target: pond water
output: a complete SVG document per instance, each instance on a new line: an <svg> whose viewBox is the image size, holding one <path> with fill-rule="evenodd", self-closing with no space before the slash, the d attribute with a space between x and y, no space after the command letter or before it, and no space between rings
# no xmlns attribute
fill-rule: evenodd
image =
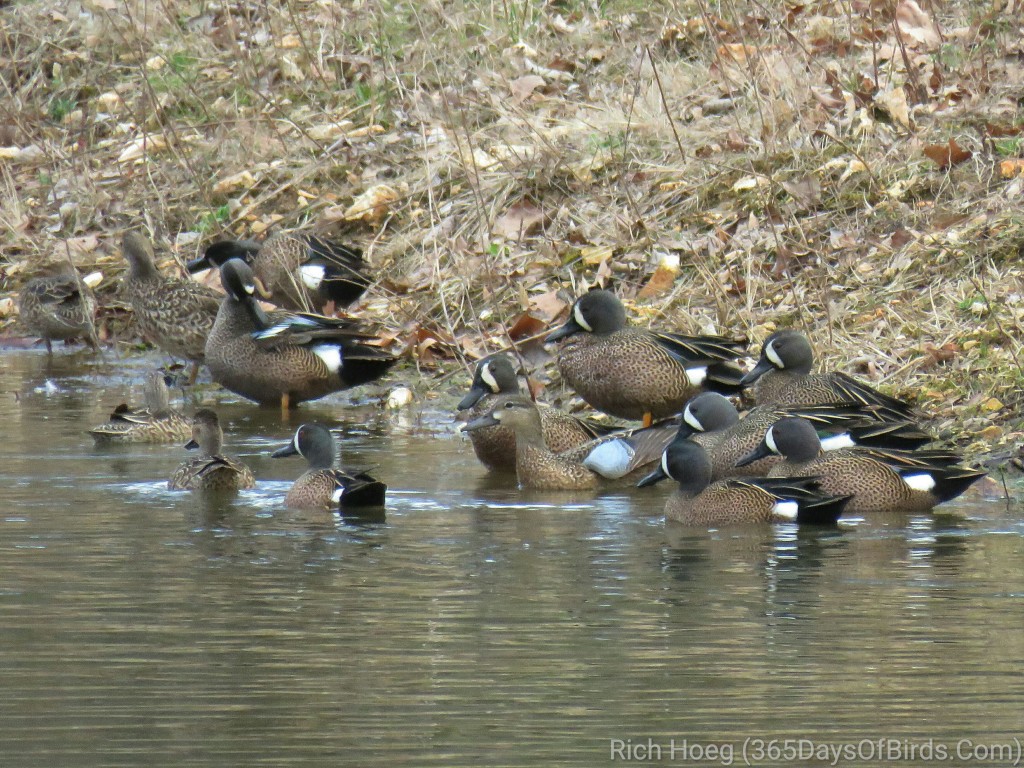
<svg viewBox="0 0 1024 768"><path fill-rule="evenodd" d="M487 476L451 423L451 397L409 412L387 413L340 396L304 405L290 423L208 386L200 396L225 422L227 449L254 467L259 487L225 502L165 491L166 477L187 455L178 445L96 449L85 432L127 397L139 398L141 377L153 359L97 360L86 355L0 352L0 499L0 753L10 766L253 766L257 765L574 766L653 762L679 765L754 764L926 764L945 751L956 764L1014 764L1024 732L1024 529L1021 504L978 494L937 514L850 521L829 531L764 526L718 532L665 527L659 514L669 487L594 496L524 496ZM321 420L341 428L347 465L374 468L390 487L386 522L356 524L281 508L279 501L304 462L268 458L302 420Z"/></svg>

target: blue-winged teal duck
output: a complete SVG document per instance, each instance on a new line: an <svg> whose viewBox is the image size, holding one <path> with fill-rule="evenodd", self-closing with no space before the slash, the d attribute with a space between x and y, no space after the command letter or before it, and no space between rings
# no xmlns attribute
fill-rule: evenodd
<svg viewBox="0 0 1024 768"><path fill-rule="evenodd" d="M759 445L769 427L785 416L800 416L809 420L823 435L823 447L827 450L859 445L882 448L915 449L931 441L931 437L914 423L886 410L854 403L832 403L810 406L787 406L771 405L755 406L740 419L735 406L720 394L707 392L700 394L688 402L683 412L678 434L682 438L689 438L707 449L713 470L713 479L744 476L763 476L781 459L776 456L765 457L743 467L737 467L736 463Z"/></svg>
<svg viewBox="0 0 1024 768"><path fill-rule="evenodd" d="M192 280L164 276L155 267L152 245L144 236L136 232L127 232L123 239L123 254L131 266L125 284L125 292L143 337L170 355L193 362L190 381L195 382L199 364L203 362L207 338L213 326L221 296L215 291Z"/></svg>
<svg viewBox="0 0 1024 768"><path fill-rule="evenodd" d="M329 302L339 308L349 305L364 293L369 283L361 251L308 233L274 235L261 244L244 240L227 240L216 242L206 248L204 256L189 263L188 270L193 273L212 267L218 268L232 258L241 258L252 267L257 288L262 297L286 309L322 311Z"/></svg>
<svg viewBox="0 0 1024 768"><path fill-rule="evenodd" d="M180 465L168 481L168 489L173 490L233 491L253 488L255 484L254 476L250 469L235 458L221 454L223 435L218 418L212 410L202 409L196 412L192 420L192 438L184 447L189 450L200 449L200 455Z"/></svg>
<svg viewBox="0 0 1024 768"><path fill-rule="evenodd" d="M743 387L751 386L755 402L759 404L800 405L811 405L834 402L858 402L868 406L877 406L902 414L904 418L913 419L914 415L910 405L896 398L884 394L842 372L811 373L813 362L813 351L806 337L797 331L783 330L774 333L765 340L758 363L742 380Z"/></svg>
<svg viewBox="0 0 1024 768"><path fill-rule="evenodd" d="M44 340L48 353L52 353L52 340L67 340L82 337L92 343L95 332L94 319L96 304L91 292L80 280L71 265L63 265L56 268L54 274L35 278L26 283L19 296L19 318L26 328Z"/></svg>
<svg viewBox="0 0 1024 768"><path fill-rule="evenodd" d="M97 444L114 443L152 443L173 442L186 439L192 434L192 424L184 416L170 408L168 390L163 374L159 371L151 371L146 378L144 393L145 408L138 409L122 403L110 414L109 421L89 431Z"/></svg>
<svg viewBox="0 0 1024 768"><path fill-rule="evenodd" d="M364 471L350 472L335 467L336 454L335 443L329 429L317 424L302 424L295 433L291 442L273 453L272 457L277 458L299 454L307 460L309 470L296 480L285 498L286 505L294 507L319 507L332 508L379 507L385 504L386 485Z"/></svg>
<svg viewBox="0 0 1024 768"><path fill-rule="evenodd" d="M461 417L468 422L489 413L499 395L520 394L521 390L513 361L507 355L499 353L482 359L478 362L469 392L458 405ZM541 406L540 410L544 443L555 454L577 447L611 431L613 427L570 415L553 408ZM516 463L515 434L509 427L499 426L479 428L468 433L477 459L491 470L514 472Z"/></svg>
<svg viewBox="0 0 1024 768"><path fill-rule="evenodd" d="M771 479L767 478L726 479L713 482L711 463L704 448L690 440L676 438L664 451L660 467L639 483L641 488L669 477L679 483L665 504L666 520L695 525L722 525L743 523L790 522L802 524L835 524L843 511L850 497L830 493L819 487L816 478Z"/></svg>
<svg viewBox="0 0 1024 768"><path fill-rule="evenodd" d="M629 480L631 476L644 471L657 460L665 446L671 440L676 428L673 423L661 423L647 428L614 432L562 453L555 454L544 443L541 413L532 399L523 395L503 395L498 397L489 412L464 425L463 429L469 432L498 425L510 428L515 433L517 478L520 488L555 490L573 490L595 488L605 485L610 481Z"/></svg>
<svg viewBox="0 0 1024 768"><path fill-rule="evenodd" d="M924 511L958 496L986 473L956 465L960 458L955 454L943 451L896 451L856 447L824 452L814 427L806 419L789 417L776 422L766 433L760 445L738 463L743 464L771 454L782 455L785 460L773 467L769 474L777 477L818 476L822 489L827 493L853 496L846 510L852 514L898 511Z"/></svg>
<svg viewBox="0 0 1024 768"><path fill-rule="evenodd" d="M375 337L360 330L350 321L303 313L274 312L270 317L261 309L255 297L256 289L251 269L241 259L231 259L221 267L221 277L226 293L206 345L206 362L215 381L235 393L262 404L281 404L282 408L375 380L383 376L396 360L380 348L364 343Z"/></svg>
<svg viewBox="0 0 1024 768"><path fill-rule="evenodd" d="M645 426L652 421L679 413L688 399L701 390L738 391L742 373L733 360L744 353L746 342L717 336L687 336L628 327L624 307L616 296L606 290L592 290L575 301L569 321L547 336L547 341L565 340L558 351L558 366L565 381L592 407L621 419L644 419Z"/></svg>

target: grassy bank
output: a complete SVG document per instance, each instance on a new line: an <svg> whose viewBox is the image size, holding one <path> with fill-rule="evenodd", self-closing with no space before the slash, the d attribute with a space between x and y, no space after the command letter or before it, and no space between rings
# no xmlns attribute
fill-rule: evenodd
<svg viewBox="0 0 1024 768"><path fill-rule="evenodd" d="M310 226L364 247L379 279L360 313L381 325L422 369L448 371L553 321L573 295L592 284L610 285L632 301L636 321L690 331L747 335L755 345L775 327L796 326L811 335L824 365L851 371L919 404L940 432L975 454L1005 451L1020 443L1022 277L1024 32L1020 3L828 2L783 5L752 2L418 2L144 3L92 0L80 3L13 3L0 9L0 156L2 290L11 296L45 259L72 258L83 270L101 269L108 334L121 334L116 286L123 267L117 245L124 228L141 228L154 237L168 260L189 258L211 239Z"/></svg>

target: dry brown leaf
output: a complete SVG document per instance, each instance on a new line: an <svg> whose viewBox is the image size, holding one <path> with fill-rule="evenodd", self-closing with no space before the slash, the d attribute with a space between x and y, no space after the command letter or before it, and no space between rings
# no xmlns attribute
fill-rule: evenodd
<svg viewBox="0 0 1024 768"><path fill-rule="evenodd" d="M919 47L929 50L936 49L941 44L942 39L937 26L929 14L922 10L915 0L902 0L896 9L895 18L899 32L905 43L912 47Z"/></svg>
<svg viewBox="0 0 1024 768"><path fill-rule="evenodd" d="M526 380L527 389L530 397L535 402L539 400L544 388L544 384L533 377L527 375Z"/></svg>
<svg viewBox="0 0 1024 768"><path fill-rule="evenodd" d="M960 347L956 344L952 342L948 342L941 347L937 347L930 343L925 343L922 348L926 355L919 365L921 369L928 370L953 360L960 351Z"/></svg>
<svg viewBox="0 0 1024 768"><path fill-rule="evenodd" d="M213 192L217 194L226 194L253 187L257 181L256 177L248 170L247 169L222 179L214 184L213 188Z"/></svg>
<svg viewBox="0 0 1024 768"><path fill-rule="evenodd" d="M922 150L923 154L939 165L940 169L946 169L964 162L971 158L974 154L971 151L962 149L954 139L950 139L947 145L938 144L925 146Z"/></svg>
<svg viewBox="0 0 1024 768"><path fill-rule="evenodd" d="M995 138L1015 137L1024 134L1024 125L1012 126L1003 126L986 122L985 127L985 131L988 136Z"/></svg>
<svg viewBox="0 0 1024 768"><path fill-rule="evenodd" d="M513 102L517 105L521 104L532 95L537 88L543 87L546 83L543 77L533 74L525 75L514 80L508 85L513 98Z"/></svg>
<svg viewBox="0 0 1024 768"><path fill-rule="evenodd" d="M379 184L370 188L354 199L353 203L344 211L343 218L348 221L362 221L372 224L379 224L390 212L392 204L399 199L398 192L386 184Z"/></svg>
<svg viewBox="0 0 1024 768"><path fill-rule="evenodd" d="M560 298L557 291L553 290L545 293L530 297L530 305L534 313L543 319L550 323L564 311L568 303Z"/></svg>
<svg viewBox="0 0 1024 768"><path fill-rule="evenodd" d="M809 175L797 180L783 182L782 186L804 210L812 210L817 207L821 199L821 185L818 177Z"/></svg>
<svg viewBox="0 0 1024 768"><path fill-rule="evenodd" d="M645 299L660 296L670 291L674 284L678 271L664 264L660 264L652 274L647 282L637 294L637 299Z"/></svg>
<svg viewBox="0 0 1024 768"><path fill-rule="evenodd" d="M995 440L1002 436L1003 432L1001 428L997 425L989 425L976 434L980 439L987 440Z"/></svg>
<svg viewBox="0 0 1024 768"><path fill-rule="evenodd" d="M86 255L94 252L99 247L99 238L95 235L86 235L78 237L70 238L65 241L68 251L73 257ZM59 248L59 252L63 252L63 248Z"/></svg>
<svg viewBox="0 0 1024 768"><path fill-rule="evenodd" d="M913 240L913 236L910 231L903 227L898 227L892 234L889 239L890 245L894 250L897 250Z"/></svg>
<svg viewBox="0 0 1024 768"><path fill-rule="evenodd" d="M520 315L512 326L508 330L509 337L514 341L519 341L524 339L536 337L546 330L548 324L542 320L535 317L528 312L525 312Z"/></svg>
<svg viewBox="0 0 1024 768"><path fill-rule="evenodd" d="M130 141L122 151L118 158L118 162L122 163L134 161L142 158L146 155L167 149L167 142L162 134L148 134Z"/></svg>
<svg viewBox="0 0 1024 768"><path fill-rule="evenodd" d="M1024 159L1020 158L1005 159L999 163L999 171L1001 176L1006 179L1016 178L1024 175Z"/></svg>
<svg viewBox="0 0 1024 768"><path fill-rule="evenodd" d="M613 256L614 248L609 245L600 245L598 246L586 246L580 249L580 257L584 264L591 266L599 265L608 261Z"/></svg>
<svg viewBox="0 0 1024 768"><path fill-rule="evenodd" d="M535 204L528 202L520 202L511 207L495 221L492 231L494 235L512 240L518 240L535 234L541 230L546 219L546 214Z"/></svg>
<svg viewBox="0 0 1024 768"><path fill-rule="evenodd" d="M912 129L909 107L903 86L897 86L874 96L874 100L876 104L883 108L895 122L908 129Z"/></svg>
<svg viewBox="0 0 1024 768"><path fill-rule="evenodd" d="M1004 406L1002 402L995 397L991 397L983 402L981 405L982 409L989 412L993 412L1001 410Z"/></svg>
<svg viewBox="0 0 1024 768"><path fill-rule="evenodd" d="M758 48L754 46L742 44L727 44L718 47L716 50L717 54L724 59L730 60L735 64L743 66L758 53Z"/></svg>

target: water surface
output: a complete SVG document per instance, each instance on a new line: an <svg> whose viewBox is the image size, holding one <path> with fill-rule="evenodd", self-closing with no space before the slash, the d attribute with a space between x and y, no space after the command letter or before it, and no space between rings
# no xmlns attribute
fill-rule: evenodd
<svg viewBox="0 0 1024 768"><path fill-rule="evenodd" d="M103 361L68 353L0 352L0 470L4 485L0 517L0 753L11 766L217 766L236 765L585 766L650 761L678 765L740 764L744 741L752 764L782 763L766 750L789 748L801 764L830 764L807 753L824 745L858 745L863 765L893 762L860 740L891 739L889 759L925 745L994 760L995 749L1024 736L1024 530L1020 505L976 496L939 514L852 521L833 531L798 530L789 526L710 531L665 527L659 515L668 487L600 495L525 495L486 476L445 410L454 400L391 414L341 395L303 406L291 423L209 387L200 396L226 422L228 450L254 467L259 487L227 502L165 491L166 477L187 455L178 445L96 449L84 431L127 397L135 395L149 360ZM342 430L347 464L371 468L391 486L385 524L363 523L286 510L278 502L303 469L301 459L268 459L302 419L326 421ZM903 764L927 764L918 752Z"/></svg>

